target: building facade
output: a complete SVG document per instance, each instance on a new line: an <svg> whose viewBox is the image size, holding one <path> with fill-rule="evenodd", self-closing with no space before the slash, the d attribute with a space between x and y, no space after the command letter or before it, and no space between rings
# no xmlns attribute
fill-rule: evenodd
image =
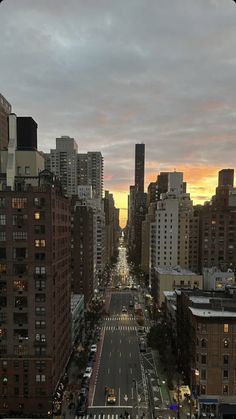
<svg viewBox="0 0 236 419"><path fill-rule="evenodd" d="M14 190L0 190L0 257L1 311L0 315L1 333L0 351L3 377L1 381L0 402L0 411L2 415L12 412L23 415L39 413L46 415L53 410L53 400L58 384L67 364L71 349L70 277L70 210L68 201L62 193L60 183L47 171L43 171L38 178L38 187L31 186L28 178L21 182L19 191L16 184Z"/></svg>

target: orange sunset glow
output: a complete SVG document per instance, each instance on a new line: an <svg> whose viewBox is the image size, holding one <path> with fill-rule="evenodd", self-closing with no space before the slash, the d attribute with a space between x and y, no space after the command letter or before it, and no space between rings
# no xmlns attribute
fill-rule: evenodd
<svg viewBox="0 0 236 419"><path fill-rule="evenodd" d="M190 193L191 198L194 204L202 204L206 201L210 200L215 191L218 181L218 172L222 169L227 167L203 166L193 167L190 165L181 165L174 168L168 166L162 167L160 171L171 171L175 170L178 172L184 172L184 179L187 183L187 192ZM128 210L127 208L128 204L128 200L129 186L127 186L127 191L119 191L113 193L115 201L116 207L120 208L120 225L123 229L125 227L127 220ZM146 175L146 191L150 182L155 181L159 172L153 172ZM147 169L149 166L147 162Z"/></svg>

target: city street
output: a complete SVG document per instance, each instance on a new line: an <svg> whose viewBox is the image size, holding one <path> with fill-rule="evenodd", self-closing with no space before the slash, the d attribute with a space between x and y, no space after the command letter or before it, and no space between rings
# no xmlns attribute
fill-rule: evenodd
<svg viewBox="0 0 236 419"><path fill-rule="evenodd" d="M144 392L139 394L138 384L142 381L142 376L139 347L137 337L137 324L134 319L132 309L129 309L129 302L132 297L130 292L112 292L110 307L110 316L105 318L102 328L105 331L102 350L99 366L98 376L91 403L88 413L101 413L103 408L103 413L110 414L120 414L126 411L130 413L136 409L141 415L146 410L141 408L144 401ZM117 399L115 405L107 405L105 391L106 386L114 388ZM122 314L122 307L126 307L128 312ZM146 384L143 382L143 389Z"/></svg>

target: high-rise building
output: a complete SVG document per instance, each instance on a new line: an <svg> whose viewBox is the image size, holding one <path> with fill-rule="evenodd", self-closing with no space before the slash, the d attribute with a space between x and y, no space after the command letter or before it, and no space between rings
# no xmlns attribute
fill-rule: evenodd
<svg viewBox="0 0 236 419"><path fill-rule="evenodd" d="M233 187L234 183L234 169L221 169L223 170L219 171L218 178L218 186L228 186Z"/></svg>
<svg viewBox="0 0 236 419"><path fill-rule="evenodd" d="M101 152L89 152L85 154L77 154L77 175L78 185L91 185L94 198L102 199L103 193L103 157Z"/></svg>
<svg viewBox="0 0 236 419"><path fill-rule="evenodd" d="M20 150L37 150L37 129L38 125L37 124L32 117L17 117L17 149Z"/></svg>
<svg viewBox="0 0 236 419"><path fill-rule="evenodd" d="M144 192L144 179L145 159L145 144L141 143L142 144L135 144L135 187L137 192Z"/></svg>
<svg viewBox="0 0 236 419"><path fill-rule="evenodd" d="M2 150L7 149L8 145L8 116L10 115L11 111L11 106L9 102L5 99L3 95L0 94L0 150Z"/></svg>
<svg viewBox="0 0 236 419"><path fill-rule="evenodd" d="M52 171L54 173L59 177L63 188L65 192L68 196L77 195L77 184L78 186L77 177L77 154L78 148L77 144L74 139L67 136L63 136L59 138L56 138L56 149L51 149L49 154L45 154L45 168Z"/></svg>
<svg viewBox="0 0 236 419"><path fill-rule="evenodd" d="M28 177L17 178L13 188L7 187L0 190L0 287L1 291L0 332L1 377L0 390L0 413L6 415L13 412L17 415L24 417L37 413L45 417L52 411L53 402L61 377L64 373L71 351L70 277L70 211L68 200L62 193L60 184L51 172L43 171L37 178L38 183L30 186Z"/></svg>
<svg viewBox="0 0 236 419"><path fill-rule="evenodd" d="M233 186L233 170L227 169L221 171L219 175L219 184L216 190L216 194L212 198L211 202L204 205L199 212L200 218L200 272L206 267L210 268L214 266L226 271L229 267L235 269L236 257L236 198L236 190Z"/></svg>

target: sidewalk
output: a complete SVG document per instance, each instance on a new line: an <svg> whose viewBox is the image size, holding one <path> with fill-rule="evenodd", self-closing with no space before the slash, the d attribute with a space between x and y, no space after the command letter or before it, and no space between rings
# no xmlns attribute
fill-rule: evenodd
<svg viewBox="0 0 236 419"><path fill-rule="evenodd" d="M152 350L153 357L155 364L156 369L158 377L158 384L159 384L162 401L162 406L165 407L169 406L172 402L170 394L168 387L166 378L161 365L158 352L157 350Z"/></svg>

